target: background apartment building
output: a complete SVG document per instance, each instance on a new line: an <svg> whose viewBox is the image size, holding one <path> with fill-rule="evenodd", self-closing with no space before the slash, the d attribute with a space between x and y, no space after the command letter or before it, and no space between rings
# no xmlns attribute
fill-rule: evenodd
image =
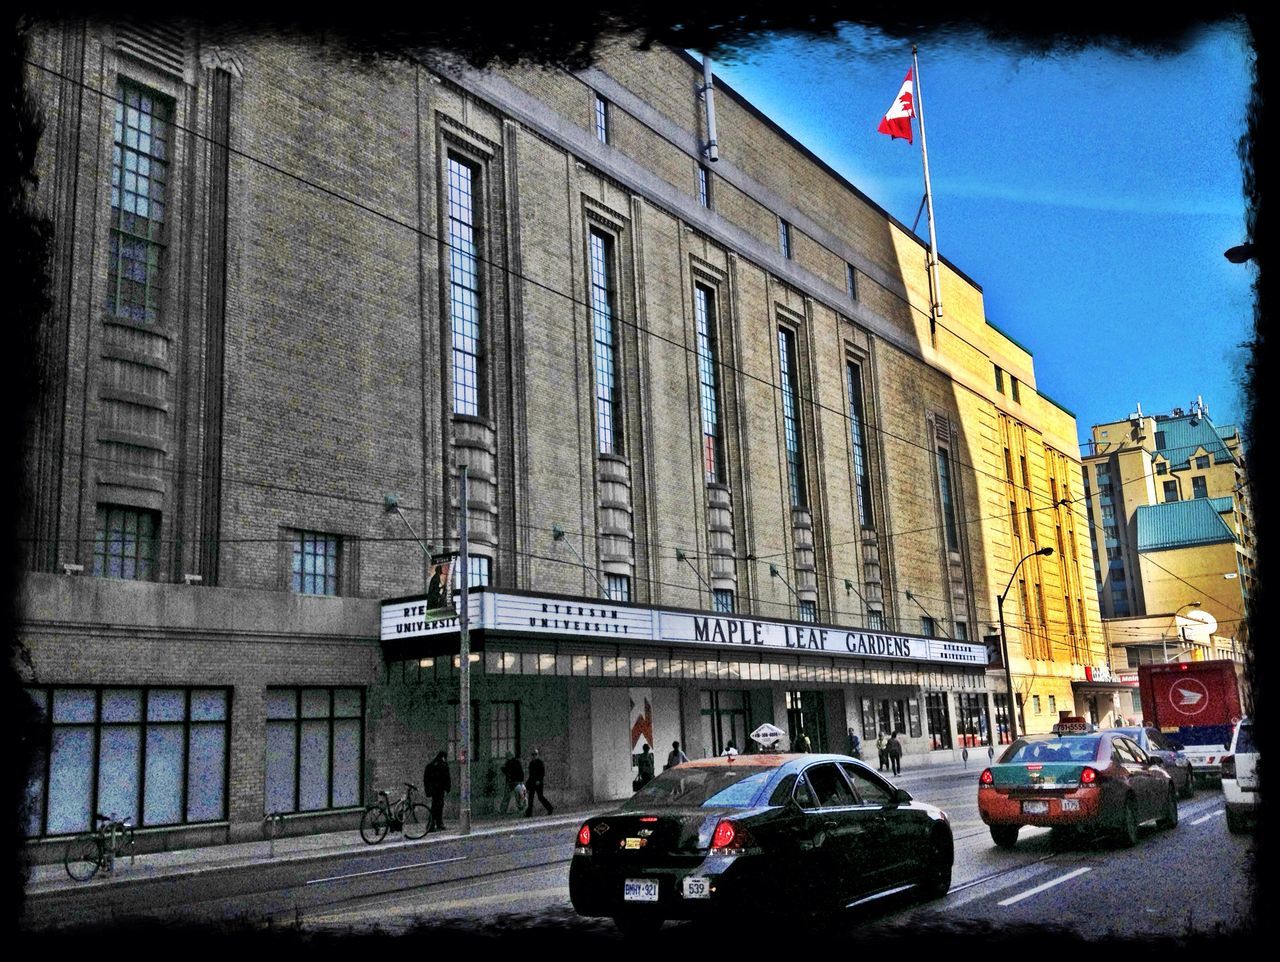
<svg viewBox="0 0 1280 962"><path fill-rule="evenodd" d="M1243 443L1236 425L1215 426L1201 398L1185 411L1178 407L1168 414L1144 415L1140 407L1127 419L1094 426L1082 454L1099 603L1115 664L1133 681L1138 664L1184 660L1229 659L1237 662L1242 679L1247 638L1246 615L1255 584L1255 550L1252 510ZM1134 688L1132 714L1141 715L1141 706Z"/></svg>
<svg viewBox="0 0 1280 962"><path fill-rule="evenodd" d="M658 749L678 737L695 756L717 752L764 721L807 732L819 751L895 728L918 761L1008 739L1009 692L982 643L998 636L997 595L1003 600L1020 729L1047 729L1061 711L1111 713L1107 658L1081 514L1074 417L1038 389L1031 354L986 320L980 287L947 262L940 268L945 314L933 316L923 246L911 233L730 89L716 86L719 160L709 160L701 64L679 51L612 48L588 71L475 70L428 60L359 66L281 39L201 37L162 25L99 27L70 22L33 37L29 85L45 117L39 200L55 225L54 308L47 320L48 380L27 457L31 488L21 634L33 657L27 688L48 722L26 824L34 838L80 830L93 810L128 813L170 844L256 836L265 812L286 812L290 832L350 823L375 788L413 780L437 748L471 755L482 805L505 754L541 749L553 800L605 799L627 793L637 730ZM422 596L432 573L419 541L454 547L466 511L478 612L494 615L476 641L470 746L459 745L457 633L407 645L383 641L381 600ZM686 617L722 627L679 639L652 626ZM782 647L727 645L733 626L786 641ZM497 617L523 604L525 629ZM464 506L456 482L464 466L471 486Z"/></svg>

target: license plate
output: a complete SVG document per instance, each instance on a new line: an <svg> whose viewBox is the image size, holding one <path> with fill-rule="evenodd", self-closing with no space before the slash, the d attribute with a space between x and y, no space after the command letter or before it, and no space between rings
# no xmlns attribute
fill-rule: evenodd
<svg viewBox="0 0 1280 962"><path fill-rule="evenodd" d="M637 837L627 837L624 842L624 848L627 850L637 850L643 847L645 843L645 840Z"/></svg>
<svg viewBox="0 0 1280 962"><path fill-rule="evenodd" d="M682 879L682 894L685 899L705 899L710 897L709 879L705 877L692 876Z"/></svg>
<svg viewBox="0 0 1280 962"><path fill-rule="evenodd" d="M659 901L659 886L657 880L644 879L640 880L629 879L624 881L624 901L655 902Z"/></svg>
<svg viewBox="0 0 1280 962"><path fill-rule="evenodd" d="M1061 809L1064 811L1079 811L1080 808L1079 799L1061 799Z"/></svg>
<svg viewBox="0 0 1280 962"><path fill-rule="evenodd" d="M1022 812L1025 814L1048 814L1048 801L1034 800L1022 801Z"/></svg>

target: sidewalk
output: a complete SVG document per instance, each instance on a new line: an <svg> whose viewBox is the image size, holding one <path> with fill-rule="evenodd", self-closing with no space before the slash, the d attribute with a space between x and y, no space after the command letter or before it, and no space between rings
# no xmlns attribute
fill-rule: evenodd
<svg viewBox="0 0 1280 962"><path fill-rule="evenodd" d="M380 845L366 845L357 829L279 838L273 843L261 840L137 855L134 859L122 858L111 877L100 875L83 884L69 878L61 862L31 866L26 890L29 895L185 875L193 875L256 864L284 863L326 858L345 853L351 855L407 846L428 846L461 840L455 815L446 829L430 834L420 841L407 841L397 835L389 835ZM564 826L566 842L570 840L572 831L590 814L608 811L620 804L622 799L569 808L557 807L554 815L529 817L473 813L471 837L499 835L553 826ZM960 763L924 765L904 769L900 776L888 776L894 783L910 789L912 784L938 778L954 781L978 777L987 760L970 757L967 769Z"/></svg>

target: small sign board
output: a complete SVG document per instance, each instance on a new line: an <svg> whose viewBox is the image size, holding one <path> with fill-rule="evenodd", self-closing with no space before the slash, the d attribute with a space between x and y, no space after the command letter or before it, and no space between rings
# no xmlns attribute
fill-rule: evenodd
<svg viewBox="0 0 1280 962"><path fill-rule="evenodd" d="M779 728L769 723L763 723L748 736L755 741L763 748L773 747L781 738L785 737L785 732Z"/></svg>
<svg viewBox="0 0 1280 962"><path fill-rule="evenodd" d="M1053 734L1062 734L1085 733L1091 731L1091 726L1083 717L1077 716L1072 716L1063 719L1052 727Z"/></svg>

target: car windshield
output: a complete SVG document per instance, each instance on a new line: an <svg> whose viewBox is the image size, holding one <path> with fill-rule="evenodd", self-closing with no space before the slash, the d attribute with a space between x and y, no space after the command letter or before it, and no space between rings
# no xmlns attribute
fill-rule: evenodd
<svg viewBox="0 0 1280 962"><path fill-rule="evenodd" d="M1251 725L1241 725L1238 734L1234 751L1237 754L1248 754L1256 752L1253 741Z"/></svg>
<svg viewBox="0 0 1280 962"><path fill-rule="evenodd" d="M749 807L761 788L777 770L726 766L694 767L678 766L663 773L648 783L621 807L625 810L635 810L659 807Z"/></svg>
<svg viewBox="0 0 1280 962"><path fill-rule="evenodd" d="M1090 737L1057 737L1033 741L1017 740L1000 759L1000 763L1086 762L1095 760L1098 748L1099 736Z"/></svg>

